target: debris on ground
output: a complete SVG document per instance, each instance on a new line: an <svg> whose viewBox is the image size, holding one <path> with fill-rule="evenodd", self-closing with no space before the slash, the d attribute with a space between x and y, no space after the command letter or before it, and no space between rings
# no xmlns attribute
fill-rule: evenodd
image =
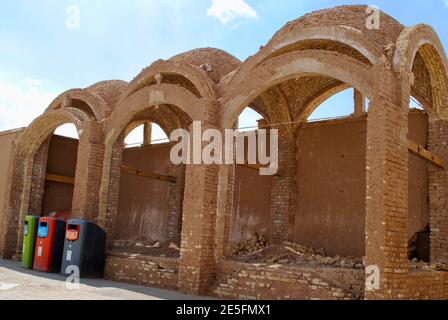
<svg viewBox="0 0 448 320"><path fill-rule="evenodd" d="M256 234L253 238L243 242L237 246L233 254L233 258L246 263L273 263L289 265L296 264L307 264L313 266L321 265L357 269L365 269L361 258L336 256L334 257L327 256L324 249L315 249L295 243L288 242L284 242L280 244L270 244L264 236Z"/></svg>
<svg viewBox="0 0 448 320"><path fill-rule="evenodd" d="M415 258L410 261L410 270L415 271L423 270L430 271L448 271L448 264L442 263L430 263L423 261L419 260Z"/></svg>
<svg viewBox="0 0 448 320"><path fill-rule="evenodd" d="M180 254L180 249L179 245L173 242L169 241L157 241L146 235L138 235L130 239L123 240L118 240L114 241L112 247L112 251L117 253L136 254L152 256L169 257L178 257Z"/></svg>

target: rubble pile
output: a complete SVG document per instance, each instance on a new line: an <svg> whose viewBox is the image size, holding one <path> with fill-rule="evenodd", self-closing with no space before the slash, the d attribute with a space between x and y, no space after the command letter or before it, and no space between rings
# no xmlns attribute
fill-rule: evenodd
<svg viewBox="0 0 448 320"><path fill-rule="evenodd" d="M178 245L170 241L164 242L152 240L150 236L144 235L138 235L130 239L123 240L118 240L114 241L112 247L112 251L120 253L133 254L137 254L153 256L168 257L175 257L180 255L180 249Z"/></svg>
<svg viewBox="0 0 448 320"><path fill-rule="evenodd" d="M423 270L430 271L448 271L448 264L438 263L430 263L423 261L419 260L415 258L410 261L410 270L415 271Z"/></svg>
<svg viewBox="0 0 448 320"><path fill-rule="evenodd" d="M267 241L266 239L263 235L255 234L255 236L250 239L246 241L241 242L237 247L234 252L235 255L250 254L259 251L267 247Z"/></svg>
<svg viewBox="0 0 448 320"><path fill-rule="evenodd" d="M246 263L273 263L289 265L298 264L306 264L312 266L330 266L346 268L363 269L364 266L361 258L336 256L332 257L327 256L324 249L315 249L294 243L286 242L279 244L269 244L263 236L255 235L252 239L245 241L238 245L233 254L233 258Z"/></svg>

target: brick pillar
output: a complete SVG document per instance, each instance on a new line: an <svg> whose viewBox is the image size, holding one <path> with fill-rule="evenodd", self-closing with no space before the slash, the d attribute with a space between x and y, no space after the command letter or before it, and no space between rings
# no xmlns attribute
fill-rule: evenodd
<svg viewBox="0 0 448 320"><path fill-rule="evenodd" d="M30 195L28 212L24 214L31 214L39 216L42 214L42 205L43 197L45 189L46 176L47 172L47 165L48 155L51 138L51 136L42 143L42 144L34 157L33 169Z"/></svg>
<svg viewBox="0 0 448 320"><path fill-rule="evenodd" d="M8 181L11 189L8 193L6 199L6 207L7 209L3 218L3 230L0 236L0 258L5 259L12 259L17 253L21 252L22 247L23 221L24 216L28 211L31 185L33 170L34 157L27 158L27 156L22 154L15 154L11 165L12 171L12 175Z"/></svg>
<svg viewBox="0 0 448 320"><path fill-rule="evenodd" d="M170 173L176 177L176 183L169 183L168 189L169 203L169 212L168 231L169 239L174 242L180 244L182 222L183 200L184 196L185 180L185 165L176 166L172 164L170 166Z"/></svg>
<svg viewBox="0 0 448 320"><path fill-rule="evenodd" d="M83 133L80 138L78 151L73 198L72 213L73 217L88 219L93 222L98 222L98 205L104 154L103 132L102 124L94 122L84 127Z"/></svg>
<svg viewBox="0 0 448 320"><path fill-rule="evenodd" d="M150 122L145 122L144 126L143 139L143 145L150 145L152 140L152 123Z"/></svg>
<svg viewBox="0 0 448 320"><path fill-rule="evenodd" d="M107 187L103 185L104 189L101 190L102 194L101 200L102 210L101 210L104 215L100 219L99 224L107 232L107 243L109 248L115 239L115 224L117 219L117 215L119 199L121 172L122 161L124 145L124 135L122 134L112 146L110 152L107 156L104 161L109 161L108 171L103 172L103 182L107 183Z"/></svg>
<svg viewBox="0 0 448 320"><path fill-rule="evenodd" d="M187 165L186 174L186 180L182 226L181 260L179 270L179 288L184 292L195 294L204 294L213 277L215 271L214 248L214 240L217 203L216 201L218 166L214 165Z"/></svg>
<svg viewBox="0 0 448 320"><path fill-rule="evenodd" d="M296 173L297 169L297 150L295 141L290 135L285 126L278 127L279 133L279 144L278 148L279 158L278 175L273 177L271 188L271 205L270 209L271 219L271 235L273 242L291 240L293 232L297 193Z"/></svg>
<svg viewBox="0 0 448 320"><path fill-rule="evenodd" d="M230 254L229 234L231 226L231 218L233 214L233 207L235 176L236 165L221 165L219 169L218 207L216 227L216 243L215 258L218 262L221 258Z"/></svg>
<svg viewBox="0 0 448 320"><path fill-rule="evenodd" d="M187 164L186 170L184 200L182 222L181 254L179 268L179 289L184 292L197 295L204 294L207 288L211 283L216 272L215 249L215 236L217 201L218 177L219 165L193 164ZM219 122L218 115L218 105L214 104L207 104L204 108L204 119L202 122L202 131L200 135L207 129L216 128ZM193 139L193 132L190 130L191 139ZM203 148L209 143L202 143ZM193 151L191 155L193 159Z"/></svg>
<svg viewBox="0 0 448 320"><path fill-rule="evenodd" d="M400 288L398 283L393 281L408 273L409 267L407 247L408 243L408 234L407 230L408 218L408 154L407 143L408 121L408 104L402 99L400 87L391 71L381 66L377 66L374 71L375 75L374 94L369 108L367 126L366 207L366 254L365 261L366 267L375 266L379 268L380 274L380 289L373 289L367 286L365 295L367 299L386 299L399 296Z"/></svg>
<svg viewBox="0 0 448 320"><path fill-rule="evenodd" d="M446 171L431 165L429 167L429 187L430 209L430 227L431 231L430 238L430 246L431 262L448 262L448 216L447 212L448 206L448 177ZM448 120L433 119L430 115L429 124L429 150L434 154L442 158L448 164Z"/></svg>
<svg viewBox="0 0 448 320"><path fill-rule="evenodd" d="M364 95L359 91L360 90L354 89L354 114L352 115L361 115L365 113L366 112L365 107L365 99Z"/></svg>

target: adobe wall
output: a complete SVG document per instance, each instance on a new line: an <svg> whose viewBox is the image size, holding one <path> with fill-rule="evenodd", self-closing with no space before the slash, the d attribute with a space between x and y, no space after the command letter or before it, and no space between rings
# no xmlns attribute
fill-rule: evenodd
<svg viewBox="0 0 448 320"><path fill-rule="evenodd" d="M330 256L340 255L349 256L363 256L364 250L365 216L365 184L366 117L310 123L299 130L297 138L298 165L297 178L299 195L296 208L295 225L295 242L315 248L324 248Z"/></svg>
<svg viewBox="0 0 448 320"><path fill-rule="evenodd" d="M262 234L267 234L270 227L270 220L269 216L270 208L271 176L260 176L258 171L248 168L240 166L236 166L235 171L235 179L233 205L234 211L232 217L230 235L230 245L232 246L249 239L253 237L255 233Z"/></svg>
<svg viewBox="0 0 448 320"><path fill-rule="evenodd" d="M118 240L128 240L142 234L150 236L152 240L159 241L163 241L168 240L169 204L169 182L162 181L126 174L122 174L120 184L119 201L116 228L116 234L115 238ZM170 146L166 144L160 145L152 145L139 148L133 148L125 149L123 153L123 165L131 168L149 172L168 175L170 163L169 155L170 151Z"/></svg>
<svg viewBox="0 0 448 320"><path fill-rule="evenodd" d="M324 248L329 255L357 256L361 258L364 254L365 242L365 170L366 130L367 120L365 116L309 123L300 128L297 138L298 166L297 174L298 190L298 202L296 208L294 239L297 243L317 248ZM258 171L237 166L235 178L233 213L229 241L231 245L250 238L256 233L264 235L270 226L269 208L272 177L261 177ZM410 154L409 184L409 238L426 227L429 222L427 168L427 162ZM424 146L427 145L427 114L413 110L409 115L410 139Z"/></svg>
<svg viewBox="0 0 448 320"><path fill-rule="evenodd" d="M409 173L408 222L408 234L409 238L412 238L414 234L423 230L429 223L429 190L428 171L430 166L426 160L409 153ZM417 143L422 146L428 146L428 115L418 111L412 111L409 116L409 139Z"/></svg>
<svg viewBox="0 0 448 320"><path fill-rule="evenodd" d="M56 135L52 135L48 152L47 169L47 173L70 177L75 177L78 148L78 140ZM57 211L71 211L72 205L74 186L70 184L58 183L58 182L46 181L42 205L42 214L45 216Z"/></svg>
<svg viewBox="0 0 448 320"><path fill-rule="evenodd" d="M11 130L3 132L0 132L0 151L1 149L0 158L0 235L2 235L6 232L3 227L4 219L6 218L4 215L7 209L7 190L11 176L12 166L12 159L14 144L14 142L23 130L19 129L17 130Z"/></svg>

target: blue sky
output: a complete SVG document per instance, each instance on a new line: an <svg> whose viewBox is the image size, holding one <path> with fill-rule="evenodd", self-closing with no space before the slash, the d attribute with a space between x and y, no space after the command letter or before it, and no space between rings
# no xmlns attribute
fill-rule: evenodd
<svg viewBox="0 0 448 320"><path fill-rule="evenodd" d="M426 23L434 26L446 48L448 44L448 0L407 0L357 1L343 0L150 0L1 0L0 8L0 131L26 125L44 110L52 99L67 89L85 87L102 80L111 79L130 80L153 61L162 58L166 59L176 54L199 47L215 47L223 49L243 60L257 52L260 46L265 44L285 23L311 11L343 4L361 4L376 5L406 25ZM314 116L327 117L337 113L351 112L351 92L332 100L330 109L324 106ZM67 20L73 12L72 5L79 9L79 28L71 29L67 27ZM248 124L251 116L247 115Z"/></svg>

